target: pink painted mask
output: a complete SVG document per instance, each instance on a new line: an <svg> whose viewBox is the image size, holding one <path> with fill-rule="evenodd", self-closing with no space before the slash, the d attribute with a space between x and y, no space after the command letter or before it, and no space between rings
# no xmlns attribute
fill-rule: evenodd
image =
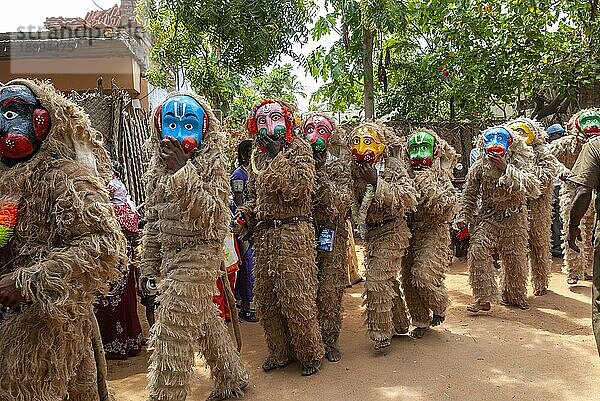
<svg viewBox="0 0 600 401"><path fill-rule="evenodd" d="M261 106L256 112L256 121L258 134L259 136L266 135L276 141L284 137L286 133L286 125L285 114L281 104L275 102L267 103Z"/></svg>
<svg viewBox="0 0 600 401"><path fill-rule="evenodd" d="M324 152L328 145L334 129L333 124L326 117L319 115L313 115L306 120L303 127L304 136L310 143L315 152Z"/></svg>

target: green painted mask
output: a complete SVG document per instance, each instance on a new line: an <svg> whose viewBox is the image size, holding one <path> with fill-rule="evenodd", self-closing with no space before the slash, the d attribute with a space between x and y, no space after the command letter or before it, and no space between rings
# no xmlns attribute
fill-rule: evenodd
<svg viewBox="0 0 600 401"><path fill-rule="evenodd" d="M431 166L435 153L435 138L431 133L420 131L418 131L411 135L408 144L408 148L411 164L414 170L420 170Z"/></svg>
<svg viewBox="0 0 600 401"><path fill-rule="evenodd" d="M586 110L581 114L576 122L577 128L584 134L588 137L600 135L600 114L595 110Z"/></svg>

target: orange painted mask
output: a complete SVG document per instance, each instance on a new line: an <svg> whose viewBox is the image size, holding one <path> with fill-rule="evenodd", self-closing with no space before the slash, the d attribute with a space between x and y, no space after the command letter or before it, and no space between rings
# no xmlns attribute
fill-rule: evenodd
<svg viewBox="0 0 600 401"><path fill-rule="evenodd" d="M375 163L379 159L386 149L386 146L383 142L378 132L373 128L366 126L362 126L355 129L351 140L349 146L353 159L359 163Z"/></svg>
<svg viewBox="0 0 600 401"><path fill-rule="evenodd" d="M526 145L530 145L534 142L535 136L532 131L530 127L525 123L520 121L517 121L509 125L509 128L518 133L525 141Z"/></svg>

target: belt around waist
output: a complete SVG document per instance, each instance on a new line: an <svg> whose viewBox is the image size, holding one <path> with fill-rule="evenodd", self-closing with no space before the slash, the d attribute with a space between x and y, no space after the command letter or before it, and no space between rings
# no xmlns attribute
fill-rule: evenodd
<svg viewBox="0 0 600 401"><path fill-rule="evenodd" d="M286 224L297 224L301 222L308 222L312 220L310 217L304 216L293 216L295 217L290 217L282 219L261 220L255 225L254 231L257 231L268 228L276 228Z"/></svg>
<svg viewBox="0 0 600 401"><path fill-rule="evenodd" d="M490 208L483 210L479 215L480 220L484 218L490 218L499 222L514 215L518 214L525 210L525 206L517 206L517 207L501 210L497 210Z"/></svg>
<svg viewBox="0 0 600 401"><path fill-rule="evenodd" d="M396 219L390 219L386 220L382 221L384 222L374 223L367 223L367 225L366 225L368 229L372 229L379 228L391 223L394 223L398 220Z"/></svg>

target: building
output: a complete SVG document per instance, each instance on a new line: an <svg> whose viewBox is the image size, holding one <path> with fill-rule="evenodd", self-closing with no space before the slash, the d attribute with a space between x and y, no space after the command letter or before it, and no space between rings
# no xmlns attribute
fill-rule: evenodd
<svg viewBox="0 0 600 401"><path fill-rule="evenodd" d="M150 41L134 18L135 0L121 0L121 4L106 10L88 12L84 18L48 17L45 22L45 30L10 32L0 34L0 81L5 82L18 77L50 79L57 89L65 92L76 91L81 93L97 88L99 78L103 80L105 90L110 91L112 85L127 91L132 100L132 107L148 109L148 83L144 77L148 62Z"/></svg>

